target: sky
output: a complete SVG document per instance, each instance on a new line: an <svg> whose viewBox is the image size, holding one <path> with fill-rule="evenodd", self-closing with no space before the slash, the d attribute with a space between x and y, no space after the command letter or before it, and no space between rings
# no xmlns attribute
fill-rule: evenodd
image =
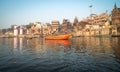
<svg viewBox="0 0 120 72"><path fill-rule="evenodd" d="M75 17L77 17L79 21L83 19L84 18L88 17L91 13L91 9L92 9L92 13L99 14L100 14L107 11L110 14L113 8L114 8L114 4L116 3L117 7L120 8L120 0L0 0L0 29L7 28L11 27L11 25L26 25L30 23L31 22L38 22L47 23L51 23L52 20L56 20L60 21L61 24L63 20L64 19L68 19L72 22L73 22ZM92 8L90 9L89 5L92 5Z"/></svg>

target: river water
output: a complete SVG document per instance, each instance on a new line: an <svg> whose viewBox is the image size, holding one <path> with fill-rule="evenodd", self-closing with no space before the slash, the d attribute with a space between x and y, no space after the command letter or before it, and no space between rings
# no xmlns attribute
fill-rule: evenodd
<svg viewBox="0 0 120 72"><path fill-rule="evenodd" d="M0 72L120 72L120 38L116 37L108 38L90 37L75 37L77 38L72 38L69 40L46 40L38 38L29 39L19 38L0 38Z"/></svg>

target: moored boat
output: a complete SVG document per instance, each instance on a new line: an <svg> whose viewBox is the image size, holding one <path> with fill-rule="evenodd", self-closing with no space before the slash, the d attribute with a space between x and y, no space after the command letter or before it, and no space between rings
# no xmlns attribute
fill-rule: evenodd
<svg viewBox="0 0 120 72"><path fill-rule="evenodd" d="M60 45L67 46L71 44L71 41L69 40L45 40L45 43L50 44L50 46L55 46L59 44Z"/></svg>
<svg viewBox="0 0 120 72"><path fill-rule="evenodd" d="M65 34L67 35L50 35L45 37L46 40L66 40L70 38L72 36L69 34Z"/></svg>

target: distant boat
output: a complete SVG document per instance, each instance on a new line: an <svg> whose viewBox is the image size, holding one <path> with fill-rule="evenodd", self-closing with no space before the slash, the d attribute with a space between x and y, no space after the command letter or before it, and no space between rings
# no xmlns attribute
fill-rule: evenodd
<svg viewBox="0 0 120 72"><path fill-rule="evenodd" d="M66 40L70 38L72 36L69 34L65 34L67 35L50 35L45 37L46 40Z"/></svg>

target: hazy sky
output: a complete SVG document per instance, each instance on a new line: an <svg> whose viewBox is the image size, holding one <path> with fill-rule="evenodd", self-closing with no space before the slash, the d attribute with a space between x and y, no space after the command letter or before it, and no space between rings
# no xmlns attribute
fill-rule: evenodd
<svg viewBox="0 0 120 72"><path fill-rule="evenodd" d="M59 20L60 22L61 23L64 18L69 19L72 23L76 15L77 18L78 17L79 22L82 18L86 18L90 14L90 10L89 6L92 5L93 5L92 10L93 13L98 14L108 11L108 13L112 13L111 12L114 7L115 2L120 9L120 0L0 0L0 29L2 28L6 28L10 27L10 26L15 24L16 25L25 25L29 23L30 22L41 22L45 23L47 22L51 23L52 20Z"/></svg>

